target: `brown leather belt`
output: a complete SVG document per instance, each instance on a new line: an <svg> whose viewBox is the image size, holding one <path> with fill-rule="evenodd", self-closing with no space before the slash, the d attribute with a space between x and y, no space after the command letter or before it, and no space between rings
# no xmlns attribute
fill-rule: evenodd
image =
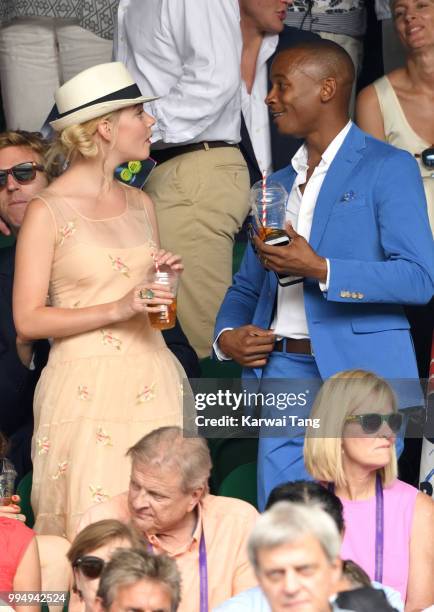
<svg viewBox="0 0 434 612"><path fill-rule="evenodd" d="M302 354L313 355L310 339L303 339L285 338L275 342L273 351L282 352Z"/></svg>
<svg viewBox="0 0 434 612"><path fill-rule="evenodd" d="M237 144L231 144L224 141L211 141L207 142L202 142L183 145L161 149L156 149L151 151L151 156L159 165L177 156L192 152L226 147L239 148Z"/></svg>

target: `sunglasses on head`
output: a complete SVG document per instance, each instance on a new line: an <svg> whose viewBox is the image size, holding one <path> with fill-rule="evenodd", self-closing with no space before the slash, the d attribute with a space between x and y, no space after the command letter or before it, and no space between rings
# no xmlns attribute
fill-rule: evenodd
<svg viewBox="0 0 434 612"><path fill-rule="evenodd" d="M431 146L423 151L419 154L415 154L415 157L421 159L422 163L426 168L430 170L434 170L434 146Z"/></svg>
<svg viewBox="0 0 434 612"><path fill-rule="evenodd" d="M396 412L398 413L383 414L373 413L358 415L350 415L344 420L347 422L358 422L361 426L363 431L368 434L372 434L379 431L383 423L387 423L388 426L393 433L398 433L402 425L403 419L403 414Z"/></svg>
<svg viewBox="0 0 434 612"><path fill-rule="evenodd" d="M31 181L35 178L37 170L41 172L45 170L43 166L34 162L23 162L12 167L8 169L0 169L0 187L4 187L6 184L8 175L12 175L17 182L22 183L26 183Z"/></svg>
<svg viewBox="0 0 434 612"><path fill-rule="evenodd" d="M93 579L99 578L102 572L105 565L105 561L99 557L93 556L84 556L78 558L73 564L73 568L79 569L85 577Z"/></svg>

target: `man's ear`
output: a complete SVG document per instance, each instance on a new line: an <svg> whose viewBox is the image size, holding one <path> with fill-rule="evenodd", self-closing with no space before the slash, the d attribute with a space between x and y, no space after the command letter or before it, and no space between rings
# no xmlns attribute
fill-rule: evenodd
<svg viewBox="0 0 434 612"><path fill-rule="evenodd" d="M205 486L201 486L193 490L191 493L192 499L191 497L190 507L191 505L190 511L194 509L198 503L205 493Z"/></svg>
<svg viewBox="0 0 434 612"><path fill-rule="evenodd" d="M322 80L322 85L320 95L322 102L328 102L335 97L337 89L336 79L332 77L328 77Z"/></svg>
<svg viewBox="0 0 434 612"><path fill-rule="evenodd" d="M330 596L335 595L338 590L339 583L342 577L343 565L341 558L338 557L332 561L331 564L332 579L331 580L331 589Z"/></svg>

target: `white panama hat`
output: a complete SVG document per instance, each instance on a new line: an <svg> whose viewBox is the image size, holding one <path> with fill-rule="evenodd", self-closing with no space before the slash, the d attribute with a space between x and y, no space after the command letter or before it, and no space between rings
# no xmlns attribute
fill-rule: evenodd
<svg viewBox="0 0 434 612"><path fill-rule="evenodd" d="M154 97L144 97L124 65L120 62L111 62L94 66L81 72L61 86L55 93L55 100L57 109L56 118L49 123L57 132L72 125L82 123L120 109L137 104L158 99Z"/></svg>

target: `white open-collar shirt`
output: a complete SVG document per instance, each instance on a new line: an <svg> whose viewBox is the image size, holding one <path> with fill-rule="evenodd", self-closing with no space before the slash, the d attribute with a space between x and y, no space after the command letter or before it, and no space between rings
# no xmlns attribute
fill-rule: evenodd
<svg viewBox="0 0 434 612"><path fill-rule="evenodd" d="M350 120L345 126L335 137L323 153L319 162L306 185L303 194L300 190L300 186L306 183L308 154L306 144L302 145L291 160L292 165L296 173L295 180L288 198L286 210L286 220L290 221L295 231L309 241L313 217L318 196L325 178L330 166L343 143L352 125ZM277 337L287 337L299 339L308 338L309 334L304 304L303 282L285 287L278 286L277 308L271 328L275 330ZM327 284L320 284L321 289L325 291Z"/></svg>

